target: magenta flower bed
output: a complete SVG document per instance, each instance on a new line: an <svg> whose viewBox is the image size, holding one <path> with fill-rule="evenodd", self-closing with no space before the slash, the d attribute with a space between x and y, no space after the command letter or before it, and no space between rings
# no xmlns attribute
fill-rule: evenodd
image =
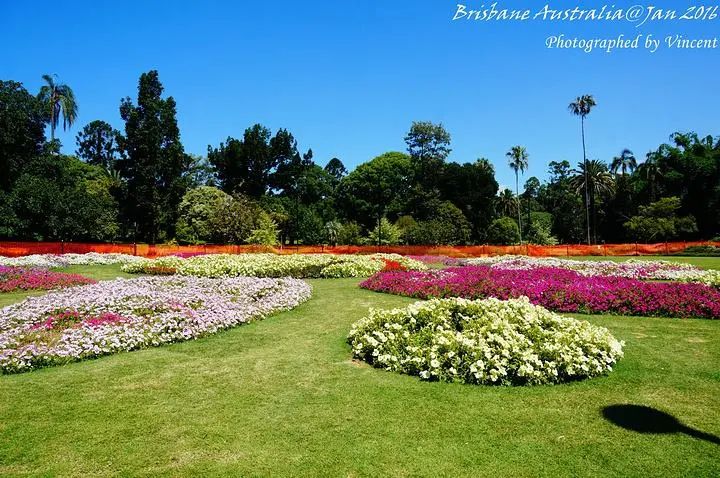
<svg viewBox="0 0 720 478"><path fill-rule="evenodd" d="M19 290L46 290L80 285L91 284L97 282L92 279L76 274L71 274L58 272L54 272L44 269L29 269L17 267L12 267L0 266L0 292L7 292Z"/></svg>
<svg viewBox="0 0 720 478"><path fill-rule="evenodd" d="M528 270L499 270L484 266L468 266L436 271L381 272L362 282L361 287L371 290L425 299L430 298L461 297L471 299L494 297L503 300L525 296L533 303L555 311L598 314L610 314L688 318L692 317L714 319L720 318L720 291L700 283L649 282L619 277L597 276L588 277L571 270L556 268L539 268Z"/></svg>

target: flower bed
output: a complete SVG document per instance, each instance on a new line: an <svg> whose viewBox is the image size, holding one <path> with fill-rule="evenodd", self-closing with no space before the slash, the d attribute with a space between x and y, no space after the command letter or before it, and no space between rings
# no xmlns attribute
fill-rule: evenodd
<svg viewBox="0 0 720 478"><path fill-rule="evenodd" d="M66 254L37 254L12 258L0 256L0 265L9 266L50 268L65 267L72 265L97 265L126 264L144 260L139 257L125 254L113 253L93 253L79 254L70 253Z"/></svg>
<svg viewBox="0 0 720 478"><path fill-rule="evenodd" d="M153 260L147 259L123 266L123 272L153 274L160 270L167 274L171 268L181 275L201 277L236 277L240 276L257 277L333 278L356 277L367 277L388 267L399 268L407 270L425 270L426 266L420 262L393 254L352 255L312 254L282 255L270 254L240 254L234 255L219 254L198 256L185 259L177 257L166 257Z"/></svg>
<svg viewBox="0 0 720 478"><path fill-rule="evenodd" d="M687 318L692 317L714 319L720 318L720 290L698 283L650 282L620 277L586 276L576 271L549 267L520 270L495 269L488 266L467 266L439 271L415 272L395 272L379 273L361 283L361 287L376 291L422 298L447 297L461 297L469 299L480 299L490 297L505 299L527 296L532 303L560 312L596 313Z"/></svg>
<svg viewBox="0 0 720 478"><path fill-rule="evenodd" d="M273 312L290 309L307 300L311 294L311 286L297 279L268 279L248 278L210 279L172 276L174 277L150 277L127 280L121 279L49 293L40 297L31 297L22 302L0 309L0 370L5 373L21 372L44 366L65 363L113 353L197 338L231 327L261 318Z"/></svg>
<svg viewBox="0 0 720 478"><path fill-rule="evenodd" d="M383 369L419 376L423 379L478 384L518 385L555 383L588 378L607 373L622 355L622 345L606 329L581 321L557 315L524 299L504 301L493 299L471 301L454 298L419 302L404 308L389 310L371 310L370 315L356 323L349 335L348 340L356 357Z"/></svg>
<svg viewBox="0 0 720 478"><path fill-rule="evenodd" d="M43 269L29 269L18 267L14 267L0 266L0 292L9 292L19 290L44 290L96 283L94 280L77 274L70 274L57 272L53 272Z"/></svg>
<svg viewBox="0 0 720 478"><path fill-rule="evenodd" d="M534 258L526 256L518 256L506 255L502 256L464 259L462 265L486 265L495 269L510 270L526 270L551 267L572 270L586 276L613 276L645 280L668 280L686 282L698 282L713 286L720 287L720 271L714 270L704 270L691 265L674 262L657 260L652 261L638 260L630 260L621 262L607 261L584 261L555 258Z"/></svg>

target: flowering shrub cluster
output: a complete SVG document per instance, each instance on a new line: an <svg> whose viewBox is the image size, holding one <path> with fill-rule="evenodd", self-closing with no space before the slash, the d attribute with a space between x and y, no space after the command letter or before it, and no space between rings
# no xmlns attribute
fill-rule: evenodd
<svg viewBox="0 0 720 478"><path fill-rule="evenodd" d="M671 280L685 282L699 282L713 286L720 287L720 271L714 270L704 270L688 264L658 260L649 261L641 260L630 260L621 262L607 261L584 261L556 258L537 258L522 256L505 255L505 256L488 257L467 259L463 260L464 265L487 265L495 269L512 270L526 270L540 268L558 268L572 270L586 276L613 276L645 280Z"/></svg>
<svg viewBox="0 0 720 478"><path fill-rule="evenodd" d="M123 266L123 270L130 273L154 274L159 270L167 274L171 269L181 275L203 277L236 277L240 276L257 277L333 278L354 277L367 277L386 268L390 261L403 270L425 270L426 266L420 262L393 254L352 255L312 254L282 255L269 254L219 254L198 256L185 259L177 257L166 257L153 260L146 259Z"/></svg>
<svg viewBox="0 0 720 478"><path fill-rule="evenodd" d="M354 324L348 338L355 356L383 369L419 376L424 379L477 384L518 385L555 383L588 378L607 373L622 355L622 345L605 329L586 322L560 316L541 307L532 305L526 298L506 301L491 299L473 301L455 298L418 302L405 308L389 310L371 310L369 316Z"/></svg>
<svg viewBox="0 0 720 478"><path fill-rule="evenodd" d="M201 337L231 327L261 318L271 313L292 308L311 297L311 286L297 279L274 279L240 278L213 279L172 276L139 278L128 280L120 279L53 292L0 309L0 370L4 373L20 372L44 366L65 363L122 351L126 351Z"/></svg>
<svg viewBox="0 0 720 478"><path fill-rule="evenodd" d="M364 281L360 286L368 289L420 298L449 297L461 297L471 299L493 298L508 299L526 296L532 303L560 312L595 313L686 318L690 317L720 319L720 290L699 283L649 282L621 277L599 276L586 276L574 270L547 267L528 269L497 269L486 266L466 266L438 271L415 272L385 272L377 274Z"/></svg>
<svg viewBox="0 0 720 478"><path fill-rule="evenodd" d="M80 254L69 253L67 254L37 254L12 258L0 256L0 265L9 266L47 268L66 267L70 265L96 265L127 264L144 260L139 257L125 254L113 253L107 253L107 254L91 252L92 253Z"/></svg>
<svg viewBox="0 0 720 478"><path fill-rule="evenodd" d="M18 290L44 290L96 283L92 279L76 274L71 274L56 272L52 272L45 269L29 269L18 267L14 267L0 266L0 292L8 292Z"/></svg>

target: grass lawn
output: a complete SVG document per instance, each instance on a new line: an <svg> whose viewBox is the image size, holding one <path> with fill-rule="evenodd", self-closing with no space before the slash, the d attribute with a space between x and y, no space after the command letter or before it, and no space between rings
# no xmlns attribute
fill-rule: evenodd
<svg viewBox="0 0 720 478"><path fill-rule="evenodd" d="M345 338L351 323L363 316L369 307L394 307L411 303L410 299L360 290L353 279L313 280L314 298L296 309L204 339L16 375L0 376L0 476L487 476L719 476L720 472L720 417L717 400L720 395L720 321L596 316L581 317L608 328L626 342L625 357L610 376L566 385L513 388L426 383L412 377L382 371L351 360ZM688 433L640 433L621 428L602 417L603 407L626 404L645 405L666 412L705 435L700 439ZM71 268L103 280L120 275L117 266ZM0 305L21 299L22 294L5 294Z"/></svg>

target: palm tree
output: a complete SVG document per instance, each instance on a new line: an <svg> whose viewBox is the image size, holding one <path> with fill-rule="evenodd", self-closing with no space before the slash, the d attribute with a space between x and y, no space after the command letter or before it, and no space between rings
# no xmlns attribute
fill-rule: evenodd
<svg viewBox="0 0 720 478"><path fill-rule="evenodd" d="M651 152L647 154L645 162L639 165L638 171L645 180L649 183L650 189L650 202L654 202L656 194L655 190L658 178L662 177L663 174L659 167L658 159L659 155L657 152Z"/></svg>
<svg viewBox="0 0 720 478"><path fill-rule="evenodd" d="M511 216L517 214L517 203L516 199L511 190L506 188L498 194L496 199L497 209L499 213L503 216Z"/></svg>
<svg viewBox="0 0 720 478"><path fill-rule="evenodd" d="M581 127L583 151L583 164L587 166L587 158L585 140L584 122L586 117L589 115L593 107L597 105L592 95L588 95L586 94L577 98L569 104L568 109L572 114L581 118ZM589 192L586 187L585 192L586 218L587 230L587 239L589 245L590 243L590 221ZM587 180L584 181L587 185Z"/></svg>
<svg viewBox="0 0 720 478"><path fill-rule="evenodd" d="M522 243L522 233L521 208L519 192L519 174L523 173L528 167L528 163L529 157L525 147L521 146L513 146L506 154L510 168L514 171L516 178L516 188L518 217L518 221L520 236L520 243Z"/></svg>
<svg viewBox="0 0 720 478"><path fill-rule="evenodd" d="M624 149L619 156L615 157L611 163L610 170L616 175L620 170L623 176L629 171L631 174L637 167L637 162L635 157L632 151L628 149Z"/></svg>
<svg viewBox="0 0 720 478"><path fill-rule="evenodd" d="M593 218L593 227L595 242L597 242L597 235L596 200L597 195L607 194L613 192L615 188L615 183L614 178L604 162L597 160L591 160L584 163L578 163L578 168L572 171L576 174L571 179L571 185L579 194L583 189L589 192L589 203L592 210Z"/></svg>
<svg viewBox="0 0 720 478"><path fill-rule="evenodd" d="M75 122L78 112L78 108L73 91L68 85L57 83L57 75L52 76L45 74L42 77L46 84L42 86L38 95L38 99L46 106L50 114L51 140L55 140L55 133L61 114L63 119L63 129L65 130Z"/></svg>

